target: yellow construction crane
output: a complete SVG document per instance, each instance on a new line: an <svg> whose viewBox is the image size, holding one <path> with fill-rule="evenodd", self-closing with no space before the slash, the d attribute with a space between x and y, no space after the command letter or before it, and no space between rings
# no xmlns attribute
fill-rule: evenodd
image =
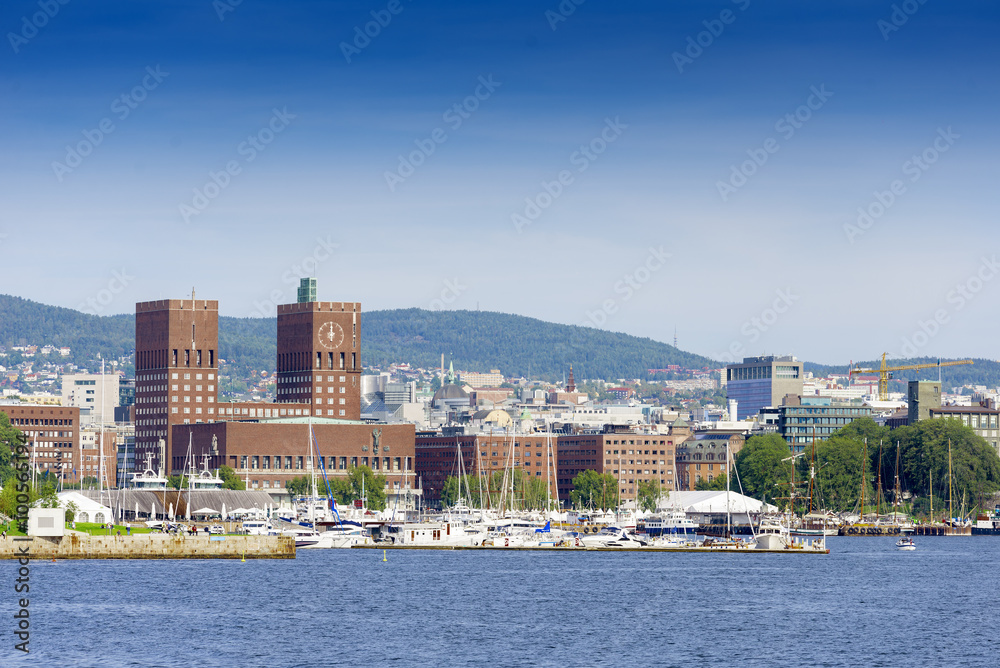
<svg viewBox="0 0 1000 668"><path fill-rule="evenodd" d="M951 361L932 363L916 364L891 367L886 367L886 357L887 353L883 353L881 361L881 367L878 369L862 368L852 365L849 372L849 376L862 373L878 373L879 377L879 401L888 401L888 383L892 378L892 372L896 371L925 369L932 368L938 368L946 366L965 365L974 363L972 359Z"/></svg>

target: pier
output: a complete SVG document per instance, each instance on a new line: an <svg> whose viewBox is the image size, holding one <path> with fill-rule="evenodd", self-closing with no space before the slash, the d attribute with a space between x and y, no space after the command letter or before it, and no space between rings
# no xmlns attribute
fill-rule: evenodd
<svg viewBox="0 0 1000 668"><path fill-rule="evenodd" d="M296 555L294 539L289 536L183 536L163 534L142 534L127 536L92 536L85 534L73 534L56 538L32 537L30 541L10 536L0 540L0 559L16 559L22 554L17 551L27 546L29 558L33 560L92 559L294 559Z"/></svg>
<svg viewBox="0 0 1000 668"><path fill-rule="evenodd" d="M816 555L829 554L829 549L822 550L797 548L781 549L760 549L745 547L736 548L729 546L652 547L648 546L632 548L628 547L552 546L531 547L525 546L512 547L494 546L474 546L446 545L442 546L402 545L375 545L354 545L351 549L390 550L439 550L547 552L652 552L750 554L812 554Z"/></svg>

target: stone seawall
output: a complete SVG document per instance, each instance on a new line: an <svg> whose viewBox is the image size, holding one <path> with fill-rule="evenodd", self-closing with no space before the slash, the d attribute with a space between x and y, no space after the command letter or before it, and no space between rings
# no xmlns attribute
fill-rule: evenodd
<svg viewBox="0 0 1000 668"><path fill-rule="evenodd" d="M65 559L295 559L295 538L288 536L179 536L159 534L140 534L128 536L94 536L74 534L58 538L32 537L31 541L17 540L11 536L0 538L0 559L17 559L20 550L27 546L31 560Z"/></svg>

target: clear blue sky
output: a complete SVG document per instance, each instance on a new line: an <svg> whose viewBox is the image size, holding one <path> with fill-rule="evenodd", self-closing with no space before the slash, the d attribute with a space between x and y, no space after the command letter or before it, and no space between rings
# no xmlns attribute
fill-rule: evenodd
<svg viewBox="0 0 1000 668"><path fill-rule="evenodd" d="M197 294L218 300L225 315L273 314L267 302L294 301L294 275L316 275L321 300L360 300L366 310L415 306L498 310L572 324L590 324L671 342L677 327L680 347L709 356L790 353L815 362L844 363L882 353L995 357L1000 295L996 210L999 13L994 3L929 1L893 2L701 2L513 1L500 3L235 1L113 2L10 0L0 10L0 174L5 198L0 213L1 291L52 304L106 313L132 311L136 301ZM859 207L875 215L859 222Z"/></svg>

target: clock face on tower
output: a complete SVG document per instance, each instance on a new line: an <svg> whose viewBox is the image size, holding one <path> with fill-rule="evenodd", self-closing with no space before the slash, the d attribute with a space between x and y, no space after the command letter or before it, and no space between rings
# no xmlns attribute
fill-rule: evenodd
<svg viewBox="0 0 1000 668"><path fill-rule="evenodd" d="M325 348L330 349L338 348L343 343L344 337L344 332L341 326L334 322L326 322L319 328L318 333L319 344Z"/></svg>

